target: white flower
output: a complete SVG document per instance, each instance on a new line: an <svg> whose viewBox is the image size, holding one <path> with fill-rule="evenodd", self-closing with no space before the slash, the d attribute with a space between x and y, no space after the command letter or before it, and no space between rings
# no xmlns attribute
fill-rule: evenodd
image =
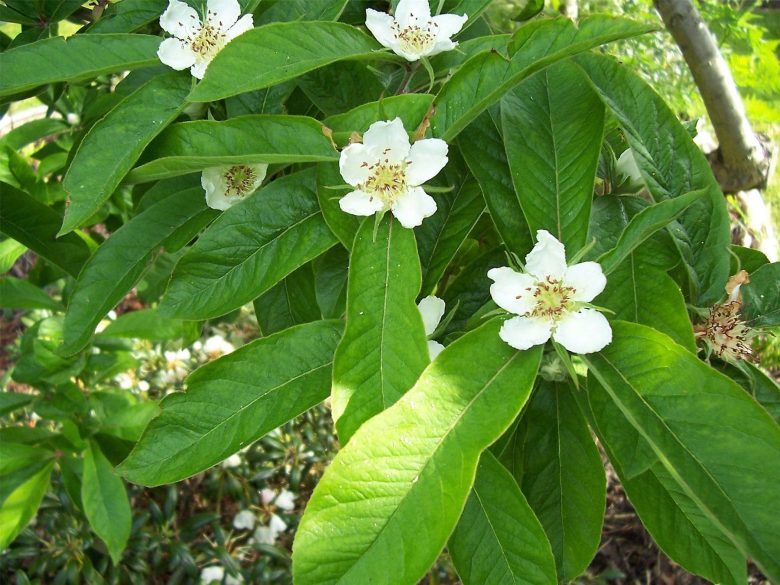
<svg viewBox="0 0 780 585"><path fill-rule="evenodd" d="M416 61L422 57L431 56L454 49L458 43L451 41L451 37L459 32L468 19L467 15L444 14L432 17L428 0L401 0L396 8L394 17L388 14L370 9L366 9L366 26L380 43L408 61Z"/></svg>
<svg viewBox="0 0 780 585"><path fill-rule="evenodd" d="M224 577L224 567L217 565L215 566L209 566L202 569L200 576L200 580L203 585L208 585L214 582L221 583Z"/></svg>
<svg viewBox="0 0 780 585"><path fill-rule="evenodd" d="M230 353L235 349L233 345L218 334L207 339L202 348L211 360Z"/></svg>
<svg viewBox="0 0 780 585"><path fill-rule="evenodd" d="M276 495L274 491L268 488L263 488L260 493L262 503L266 505L270 504L273 500Z"/></svg>
<svg viewBox="0 0 780 585"><path fill-rule="evenodd" d="M342 210L353 215L366 216L390 210L404 227L411 228L421 225L423 219L432 215L438 209L434 200L419 185L432 178L447 164L448 145L440 139L422 139L411 145L406 131L400 117L390 121L380 121L372 124L363 137L363 143L352 143L341 151L339 165L341 174L345 181L356 189L343 197L338 203Z"/></svg>
<svg viewBox="0 0 780 585"><path fill-rule="evenodd" d="M537 243L526 257L526 273L520 273L508 267L493 268L487 274L494 282L489 290L493 299L501 308L517 315L504 323L500 331L500 337L514 348L522 350L544 343L551 337L571 352L583 354L599 351L612 341L611 327L605 317L587 304L603 291L607 281L599 264L594 262L584 262L567 267L564 245L544 229L537 232Z"/></svg>
<svg viewBox="0 0 780 585"><path fill-rule="evenodd" d="M254 533L254 537L255 541L261 544L274 544L279 534L285 531L287 527L286 523L278 516L272 513L268 526L261 526L256 529Z"/></svg>
<svg viewBox="0 0 780 585"><path fill-rule="evenodd" d="M242 460L239 454L236 453L222 461L221 466L225 469L237 467L241 464Z"/></svg>
<svg viewBox="0 0 780 585"><path fill-rule="evenodd" d="M126 373L118 374L115 379L121 389L128 390L134 386L134 382L133 377Z"/></svg>
<svg viewBox="0 0 780 585"><path fill-rule="evenodd" d="M164 356L166 361L165 368L160 377L164 383L172 384L184 379L188 372L191 355L188 349L183 349L176 351L165 351Z"/></svg>
<svg viewBox="0 0 780 585"><path fill-rule="evenodd" d="M145 380L140 380L138 383L138 389L143 392L147 392L150 388L150 383Z"/></svg>
<svg viewBox="0 0 780 585"><path fill-rule="evenodd" d="M445 312L445 302L441 299L435 296L427 296L420 301L417 305L423 320L424 328L426 336L430 336L434 333L440 322ZM441 343L429 339L427 343L431 361L435 359L445 348Z"/></svg>
<svg viewBox="0 0 780 585"><path fill-rule="evenodd" d="M225 585L241 585L244 583L243 578L240 574L236 577L231 576L233 575L227 575L224 580Z"/></svg>
<svg viewBox="0 0 780 585"><path fill-rule="evenodd" d="M616 167L619 173L629 178L629 186L640 188L644 186L645 184L637 163L631 148L627 148L618 159Z"/></svg>
<svg viewBox="0 0 780 585"><path fill-rule="evenodd" d="M207 168L202 172L201 183L206 193L206 200L209 207L219 210L225 210L239 202L252 193L258 188L266 176L268 165L263 164L246 165L242 164Z"/></svg>
<svg viewBox="0 0 780 585"><path fill-rule="evenodd" d="M297 496L292 492L288 490L282 490L276 498L275 503L278 508L287 512L292 511L295 507L294 501Z"/></svg>
<svg viewBox="0 0 780 585"><path fill-rule="evenodd" d="M232 523L234 528L238 530L251 530L254 526L256 522L256 516L252 511L248 510L241 510L234 518Z"/></svg>
<svg viewBox="0 0 780 585"><path fill-rule="evenodd" d="M253 17L251 13L239 18L241 9L238 0L208 0L205 20L201 21L196 10L179 0L170 0L168 7L160 18L160 26L174 37L163 40L158 50L158 56L162 62L176 70L190 69L193 76L202 79L208 64L227 43L244 32L253 28Z"/></svg>

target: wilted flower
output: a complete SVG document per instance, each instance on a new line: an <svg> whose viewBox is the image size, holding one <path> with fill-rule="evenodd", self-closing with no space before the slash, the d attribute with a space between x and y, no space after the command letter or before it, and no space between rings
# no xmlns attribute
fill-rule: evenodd
<svg viewBox="0 0 780 585"><path fill-rule="evenodd" d="M206 193L206 200L209 207L219 210L225 210L239 202L252 193L258 188L266 176L268 164L256 164L252 165L240 164L207 168L202 172L201 183Z"/></svg>
<svg viewBox="0 0 780 585"><path fill-rule="evenodd" d="M251 13L239 18L241 10L238 0L208 0L205 18L202 22L194 8L179 0L169 0L169 5L160 18L160 26L174 37L163 40L158 50L158 56L162 62L176 70L190 69L193 76L201 80L208 65L222 48L234 38L253 27L253 17Z"/></svg>
<svg viewBox="0 0 780 585"><path fill-rule="evenodd" d="M363 137L363 143L353 143L342 150L339 163L341 174L345 181L357 189L342 197L339 203L342 210L353 215L366 216L390 210L404 227L412 228L420 225L424 218L431 216L437 209L436 202L419 186L433 177L447 164L448 145L440 139L422 139L411 145L406 131L400 117L390 121L380 121L372 124Z"/></svg>
<svg viewBox="0 0 780 585"><path fill-rule="evenodd" d="M522 350L544 343L551 337L571 352L582 354L599 351L612 341L611 327L603 315L587 304L605 288L606 280L600 265L594 262L584 262L567 267L564 245L544 229L537 232L537 243L526 257L526 272L520 273L508 267L493 268L487 274L494 282L489 290L493 299L501 308L517 315L504 323L500 331L501 338L514 348Z"/></svg>
<svg viewBox="0 0 780 585"><path fill-rule="evenodd" d="M255 525L257 519L255 515L252 511L248 510L240 510L233 519L233 527L238 530L251 530Z"/></svg>
<svg viewBox="0 0 780 585"><path fill-rule="evenodd" d="M286 524L277 514L272 514L270 518L268 526L261 526L256 529L254 533L254 540L261 544L274 544L280 533L284 532L287 528Z"/></svg>
<svg viewBox="0 0 780 585"><path fill-rule="evenodd" d="M440 322L445 312L445 302L441 299L435 296L427 296L420 301L417 305L423 320L424 328L426 336L430 336L434 333ZM429 356L432 362L444 349L444 345L434 340L429 339L427 342L428 346Z"/></svg>
<svg viewBox="0 0 780 585"><path fill-rule="evenodd" d="M741 271L729 279L726 288L728 299L725 303L712 306L704 323L696 326L695 331L696 337L704 342L706 346L720 358L728 361L751 360L753 356L752 352L751 341L755 333L740 316L742 304L740 289L741 285L749 281L747 272Z"/></svg>
<svg viewBox="0 0 780 585"><path fill-rule="evenodd" d="M468 19L467 15L444 14L432 17L428 0L401 0L397 6L394 17L388 14L370 9L366 9L366 26L380 43L408 61L416 61L422 57L431 56L454 49L458 43L451 41L451 37L459 32Z"/></svg>

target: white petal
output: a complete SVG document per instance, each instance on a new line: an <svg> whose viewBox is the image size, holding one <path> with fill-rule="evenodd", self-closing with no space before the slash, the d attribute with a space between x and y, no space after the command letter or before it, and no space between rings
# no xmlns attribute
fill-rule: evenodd
<svg viewBox="0 0 780 585"><path fill-rule="evenodd" d="M398 46L393 46L393 51L398 55L410 62L417 62L420 58L429 54L429 51L409 52L405 51Z"/></svg>
<svg viewBox="0 0 780 585"><path fill-rule="evenodd" d="M388 48L395 48L397 39L395 32L392 27L394 20L389 14L383 12L379 12L372 9L366 9L366 26L380 44Z"/></svg>
<svg viewBox="0 0 780 585"><path fill-rule="evenodd" d="M632 184L643 185L644 181L635 158L633 155L632 149L628 148L622 153L617 162L616 169L621 173L628 176Z"/></svg>
<svg viewBox="0 0 780 585"><path fill-rule="evenodd" d="M270 529L272 530L275 535L286 530L287 526L285 522L276 514L272 514L269 524Z"/></svg>
<svg viewBox="0 0 780 585"><path fill-rule="evenodd" d="M431 295L424 298L418 303L418 309L422 317L425 332L427 336L432 335L439 324L445 312L445 302L440 298Z"/></svg>
<svg viewBox="0 0 780 585"><path fill-rule="evenodd" d="M201 183L206 193L206 201L208 206L215 209L224 211L239 201L241 198L230 197L226 196L227 185L224 179L224 173L229 167L222 166L209 168L204 170L201 177Z"/></svg>
<svg viewBox="0 0 780 585"><path fill-rule="evenodd" d="M560 280L564 275L566 268L565 249L562 243L545 230L537 230L537 243L529 254L525 257L527 271L539 280L544 280L549 276Z"/></svg>
<svg viewBox="0 0 780 585"><path fill-rule="evenodd" d="M207 60L201 60L196 62L190 69L191 73L194 77L198 79L202 79L204 75L208 65L212 59L210 58Z"/></svg>
<svg viewBox="0 0 780 585"><path fill-rule="evenodd" d="M349 184L353 186L357 186L364 183L368 179L369 173L369 167L377 162L377 157L376 150L368 147L360 143L353 143L344 148L341 152L339 162L339 167L342 178Z"/></svg>
<svg viewBox="0 0 780 585"><path fill-rule="evenodd" d="M267 174L268 166L270 165L263 163L248 165L254 172L256 177L252 185L251 191L247 193L247 195L253 192L261 185Z"/></svg>
<svg viewBox="0 0 780 585"><path fill-rule="evenodd" d="M437 208L435 200L431 197L420 187L411 187L406 192L397 199L391 207L393 214L396 217L403 227L411 229L420 225L425 217L429 217L435 213Z"/></svg>
<svg viewBox="0 0 780 585"><path fill-rule="evenodd" d="M586 308L574 313L567 314L558 322L556 330L553 336L556 341L562 345L569 351L574 353L583 354L599 351L612 341L612 330L606 318L596 310Z"/></svg>
<svg viewBox="0 0 780 585"><path fill-rule="evenodd" d="M207 18L210 23L221 30L225 31L237 22L241 12L241 8L238 0L208 0L207 5Z"/></svg>
<svg viewBox="0 0 780 585"><path fill-rule="evenodd" d="M428 0L400 0L395 11L395 19L401 28L405 28L410 25L424 28L430 20L431 16Z"/></svg>
<svg viewBox="0 0 780 585"><path fill-rule="evenodd" d="M176 70L183 70L189 68L195 63L196 57L189 45L176 38L169 38L162 41L158 49L157 54L162 63Z"/></svg>
<svg viewBox="0 0 780 585"><path fill-rule="evenodd" d="M437 41L448 40L460 31L468 19L467 15L444 14L433 17L428 30L436 34Z"/></svg>
<svg viewBox="0 0 780 585"><path fill-rule="evenodd" d="M275 534L270 527L260 526L254 532L253 536L256 542L260 544L266 544L273 545L275 540Z"/></svg>
<svg viewBox="0 0 780 585"><path fill-rule="evenodd" d="M584 262L568 267L564 276L564 284L574 288L576 292L572 295L573 300L587 302L591 301L604 290L607 280L600 265L595 262Z"/></svg>
<svg viewBox="0 0 780 585"><path fill-rule="evenodd" d="M427 56L434 56L454 49L458 46L458 42L454 42L448 39L444 39L436 42L432 48L428 51Z"/></svg>
<svg viewBox="0 0 780 585"><path fill-rule="evenodd" d="M167 32L179 38L183 39L193 34L200 29L201 24L197 12L191 7L184 2L177 0L170 0L168 7L161 16L159 21L162 28Z"/></svg>
<svg viewBox="0 0 780 585"><path fill-rule="evenodd" d="M353 215L362 216L370 216L384 208L383 202L378 198L359 190L355 190L342 197L339 201L340 208L345 212Z"/></svg>
<svg viewBox="0 0 780 585"><path fill-rule="evenodd" d="M531 347L545 343L550 337L551 333L551 322L543 319L518 316L510 319L503 324L499 332L499 336L503 340L516 349L525 350Z"/></svg>
<svg viewBox="0 0 780 585"><path fill-rule="evenodd" d="M488 271L487 276L494 281L490 288L491 296L498 306L508 311L519 315L523 315L531 311L535 305L534 294L536 287L534 278L527 274L519 273L508 267L498 267Z"/></svg>
<svg viewBox="0 0 780 585"><path fill-rule="evenodd" d="M427 341L429 356L431 361L435 360L438 355L445 349L443 345L437 341L431 340Z"/></svg>
<svg viewBox="0 0 780 585"><path fill-rule="evenodd" d="M231 27L226 31L225 36L227 42L228 42L254 27L252 14L247 14L242 17Z"/></svg>
<svg viewBox="0 0 780 585"><path fill-rule="evenodd" d="M400 162L406 158L410 150L410 145L408 135L400 118L396 117L393 121L381 121L373 123L366 132L363 137L363 144L368 147L376 149L383 160L387 159L392 163Z"/></svg>
<svg viewBox="0 0 780 585"><path fill-rule="evenodd" d="M220 566L210 566L203 569L200 574L200 582L204 585L209 585L214 582L221 583L224 577L224 568Z"/></svg>
<svg viewBox="0 0 780 585"><path fill-rule="evenodd" d="M421 185L438 174L444 167L448 161L447 155L448 151L448 146L445 141L438 139L424 139L416 141L411 147L407 159L409 163L407 167L407 181L409 185L416 186Z"/></svg>
<svg viewBox="0 0 780 585"><path fill-rule="evenodd" d="M292 492L288 490L282 490L277 497L275 501L276 506L281 509L288 512L294 509L295 505L294 501L297 496Z"/></svg>
<svg viewBox="0 0 780 585"><path fill-rule="evenodd" d="M249 510L242 510L234 517L233 522L233 527L238 530L251 530L254 526L256 522L256 518L253 512Z"/></svg>

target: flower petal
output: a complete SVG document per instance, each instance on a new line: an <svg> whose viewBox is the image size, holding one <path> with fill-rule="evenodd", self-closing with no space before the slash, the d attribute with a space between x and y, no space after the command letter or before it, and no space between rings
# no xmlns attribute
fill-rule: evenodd
<svg viewBox="0 0 780 585"><path fill-rule="evenodd" d="M392 26L394 21L393 17L386 13L377 11L372 9L366 9L366 26L380 44L391 49L397 46L397 38Z"/></svg>
<svg viewBox="0 0 780 585"><path fill-rule="evenodd" d="M431 361L435 360L438 355L445 349L443 345L437 341L431 340L427 341L429 356Z"/></svg>
<svg viewBox="0 0 780 585"><path fill-rule="evenodd" d="M162 63L176 70L183 70L189 68L195 63L196 57L189 45L176 38L169 38L162 41L158 49L157 54Z"/></svg>
<svg viewBox="0 0 780 585"><path fill-rule="evenodd" d="M529 275L517 272L508 267L498 267L488 271L487 276L494 281L490 288L491 297L498 306L508 311L519 315L523 315L531 311L535 304L534 293L536 289L535 279Z"/></svg>
<svg viewBox="0 0 780 585"><path fill-rule="evenodd" d="M224 179L224 172L231 167L225 166L215 167L205 169L202 173L201 180L201 184L205 191L207 205L211 208L224 211L237 202L234 198L226 196L227 185Z"/></svg>
<svg viewBox="0 0 780 585"><path fill-rule="evenodd" d="M551 333L551 322L543 319L518 316L510 319L503 324L499 332L500 338L516 349L525 350L531 347L545 343L550 337Z"/></svg>
<svg viewBox="0 0 780 585"><path fill-rule="evenodd" d="M444 14L432 17L429 31L436 33L437 41L448 40L460 31L468 19L468 15Z"/></svg>
<svg viewBox="0 0 780 585"><path fill-rule="evenodd" d="M363 145L377 150L382 159L387 159L392 163L400 162L406 158L410 150L410 144L408 135L400 118L396 117L393 121L380 121L373 123L365 133L363 137Z"/></svg>
<svg viewBox="0 0 780 585"><path fill-rule="evenodd" d="M160 25L165 31L180 39L184 39L193 34L200 29L201 24L197 12L191 7L184 2L177 0L170 0L168 7L163 13L159 19Z"/></svg>
<svg viewBox="0 0 780 585"><path fill-rule="evenodd" d="M190 69L191 73L194 77L198 79L202 79L209 64L211 60L211 57L207 60L201 60L196 62Z"/></svg>
<svg viewBox="0 0 780 585"><path fill-rule="evenodd" d="M225 33L226 42L228 42L239 36L245 32L252 29L254 26L252 13L243 16L231 27Z"/></svg>
<svg viewBox="0 0 780 585"><path fill-rule="evenodd" d="M607 280L600 265L595 262L584 262L567 267L564 277L564 284L575 289L572 299L577 301L590 302L605 289Z"/></svg>
<svg viewBox="0 0 780 585"><path fill-rule="evenodd" d="M612 341L612 330L606 318L596 310L586 308L574 313L568 314L558 322L553 338L570 352L581 354L585 354L601 350Z"/></svg>
<svg viewBox="0 0 780 585"><path fill-rule="evenodd" d="M445 302L441 299L432 295L424 298L418 303L418 309L422 317L425 332L427 336L432 335L439 324L445 312Z"/></svg>
<svg viewBox="0 0 780 585"><path fill-rule="evenodd" d="M248 165L254 172L256 177L252 185L251 191L248 194L255 191L262 183L266 176L269 165L265 163L256 164Z"/></svg>
<svg viewBox="0 0 780 585"><path fill-rule="evenodd" d="M407 167L407 181L409 185L418 186L437 175L448 162L448 146L445 141L438 139L424 139L416 141L411 147L407 159L409 163Z"/></svg>
<svg viewBox="0 0 780 585"><path fill-rule="evenodd" d="M400 0L395 11L395 20L402 29L408 26L417 26L423 28L427 25L431 18L430 8L428 0Z"/></svg>
<svg viewBox="0 0 780 585"><path fill-rule="evenodd" d="M241 7L238 0L208 0L207 5L207 20L212 26L217 27L224 32L236 23L241 13Z"/></svg>
<svg viewBox="0 0 780 585"><path fill-rule="evenodd" d="M355 190L342 197L339 201L339 206L344 212L359 216L369 216L383 209L384 205L380 199L369 194L359 190Z"/></svg>
<svg viewBox="0 0 780 585"><path fill-rule="evenodd" d="M421 225L424 218L429 217L435 213L437 209L436 201L430 196L420 187L411 187L392 204L391 209L393 214L404 228L413 228Z"/></svg>
<svg viewBox="0 0 780 585"><path fill-rule="evenodd" d="M448 39L444 39L436 42L432 48L428 51L427 56L431 57L454 49L458 46L458 42L454 42Z"/></svg>
<svg viewBox="0 0 780 585"><path fill-rule="evenodd" d="M546 230L537 230L537 243L529 254L525 257L527 272L535 277L539 280L545 280L548 276L558 279L563 278L567 267L566 262L564 245Z"/></svg>
<svg viewBox="0 0 780 585"><path fill-rule="evenodd" d="M349 184L356 187L364 183L368 178L370 172L369 167L377 162L376 150L368 147L360 143L353 143L344 148L341 152L339 162L339 167L342 178Z"/></svg>

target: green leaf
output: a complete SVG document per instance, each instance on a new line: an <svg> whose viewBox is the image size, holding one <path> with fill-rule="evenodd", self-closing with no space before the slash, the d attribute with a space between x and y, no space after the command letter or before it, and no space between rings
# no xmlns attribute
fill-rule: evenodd
<svg viewBox="0 0 780 585"><path fill-rule="evenodd" d="M765 264L770 263L767 257L762 251L731 244L730 249L732 256L729 274L735 274L740 270L745 270L750 274Z"/></svg>
<svg viewBox="0 0 780 585"><path fill-rule="evenodd" d="M150 486L178 481L210 467L325 399L330 391L331 367L334 352L342 330L342 322L320 321L298 326L253 342L196 370L187 380L187 393L171 393L161 403L162 413L150 423L133 452L119 467L120 472L131 481Z"/></svg>
<svg viewBox="0 0 780 585"><path fill-rule="evenodd" d="M55 82L66 82L73 83L90 79L99 75L160 64L157 52L161 39L156 36L133 34L115 34L85 35L77 34L67 38L55 37L16 47L0 54L0 69L3 73L0 83L0 97L12 95Z"/></svg>
<svg viewBox="0 0 780 585"><path fill-rule="evenodd" d="M707 194L705 190L699 190L648 206L632 217L621 234L616 244L613 248L599 256L597 262L602 265L603 272L608 275L620 265L639 245L656 232L669 224L700 198Z"/></svg>
<svg viewBox="0 0 780 585"><path fill-rule="evenodd" d="M49 486L50 475L53 468L53 462L44 462L35 463L4 476L0 490L0 551L4 551L8 546L33 518Z"/></svg>
<svg viewBox="0 0 780 585"><path fill-rule="evenodd" d="M453 258L485 210L485 203L480 189L475 181L471 180L462 183L454 193L435 193L431 196L437 201L437 212L429 218L415 231L424 275L422 290L423 294L431 294Z"/></svg>
<svg viewBox="0 0 780 585"><path fill-rule="evenodd" d="M124 296L137 282L161 248L174 248L190 241L217 213L207 208L202 188L183 190L161 200L133 218L113 234L99 248L83 269L72 292L65 318L63 353L74 353L86 345L99 322Z"/></svg>
<svg viewBox="0 0 780 585"><path fill-rule="evenodd" d="M507 585L530 584L547 585L557 582L555 560L543 528L511 474L487 451L481 455L474 485L457 526L449 541L448 549L460 577L465 585Z"/></svg>
<svg viewBox="0 0 780 585"><path fill-rule="evenodd" d="M46 137L65 132L69 127L63 120L50 118L43 118L45 119L34 120L12 129L0 139L0 144L6 145L15 150L18 150L29 144Z"/></svg>
<svg viewBox="0 0 780 585"><path fill-rule="evenodd" d="M320 122L303 116L280 116L259 115L234 118L224 121L205 120L177 123L165 130L146 150L141 160L141 164L128 175L128 182L145 182L185 174L215 166L239 164L308 162L335 160L338 156L331 143L325 135Z"/></svg>
<svg viewBox="0 0 780 585"><path fill-rule="evenodd" d="M293 568L295 585L330 585L335 584L414 585L434 561L456 524L471 487L480 453L506 429L527 399L540 361L541 348L525 352L514 351L497 336L501 323L497 319L453 342L430 364L413 388L391 407L366 422L338 454L315 489L298 528L293 549Z"/></svg>
<svg viewBox="0 0 780 585"><path fill-rule="evenodd" d="M655 31L655 26L638 23L624 18L599 16L595 15L581 20L577 29L570 19L563 17L535 20L522 27L514 35L509 48L510 58L497 52L483 52L468 60L443 86L435 100L436 110L432 120L432 128L434 136L450 141L483 111L519 82L555 62L605 43Z"/></svg>
<svg viewBox="0 0 780 585"><path fill-rule="evenodd" d="M335 244L336 239L323 220L314 190L314 167L275 180L247 199L225 211L198 240L179 262L160 308L161 312L170 316L192 320L197 320L220 316L255 299L297 268L317 257Z"/></svg>
<svg viewBox="0 0 780 585"><path fill-rule="evenodd" d="M0 230L73 276L77 276L91 252L87 242L88 238L75 232L58 238L57 233L62 223L62 217L52 209L25 193L3 182L0 186Z"/></svg>
<svg viewBox="0 0 780 585"><path fill-rule="evenodd" d="M265 0L261 3L259 15L255 22L257 26L273 22L310 21L326 21L337 20L350 0Z"/></svg>
<svg viewBox="0 0 780 585"><path fill-rule="evenodd" d="M675 240L687 267L692 286L692 302L700 305L709 304L722 296L729 269L728 246L730 242L729 221L725 200L713 176L706 158L660 96L641 78L609 57L590 54L577 57L576 63L584 69L603 101L614 114L622 128L648 189L656 201L675 198L691 192L703 190L707 193L691 205L680 217L681 229L675 231Z"/></svg>
<svg viewBox="0 0 780 585"><path fill-rule="evenodd" d="M250 30L241 35L221 50L210 64L204 77L190 95L190 101L205 102L213 101L248 91L265 88L299 76L315 69L341 60L383 57L380 45L371 37L356 28L341 23L300 21L287 23L274 23Z"/></svg>
<svg viewBox="0 0 780 585"><path fill-rule="evenodd" d="M143 309L122 314L97 335L102 338L130 338L145 339L153 341L165 341L177 339L187 340L198 337L200 329L196 323L167 318L161 315L154 309Z"/></svg>
<svg viewBox="0 0 780 585"><path fill-rule="evenodd" d="M366 64L359 62L343 62L333 64L313 71L297 79L297 84L311 101L326 115L338 114L378 99L385 92L385 87L374 72Z"/></svg>
<svg viewBox="0 0 780 585"><path fill-rule="evenodd" d="M600 153L604 122L604 107L582 74L575 66L564 62L550 67L525 81L503 97L501 107L503 135L516 195L532 233L542 229L549 231L574 253L585 245L596 169Z"/></svg>
<svg viewBox="0 0 780 585"><path fill-rule="evenodd" d="M35 397L34 395L17 393L7 390L0 392L0 415L5 415L32 402Z"/></svg>
<svg viewBox="0 0 780 585"><path fill-rule="evenodd" d="M159 18L166 9L168 4L168 0L124 0L116 3L109 3L98 21L87 29L88 34L105 33L130 33Z"/></svg>
<svg viewBox="0 0 780 585"><path fill-rule="evenodd" d="M149 142L177 117L186 104L184 100L191 86L190 75L180 72L170 72L154 77L116 105L107 115L94 125L83 139L63 180L63 186L68 193L70 202L66 209L64 222L60 234L67 233L87 220L108 200L123 178L130 170Z"/></svg>
<svg viewBox="0 0 780 585"><path fill-rule="evenodd" d="M580 575L590 564L599 546L606 501L606 479L601 458L573 394L575 390L565 384L542 382L537 388L517 427L503 451L498 454L499 458L511 471L543 526L551 544L560 582L568 582Z"/></svg>
<svg viewBox="0 0 780 585"><path fill-rule="evenodd" d="M225 99L225 107L229 118L253 114L284 114L286 100L296 88L294 81L289 81L275 86L241 94Z"/></svg>
<svg viewBox="0 0 780 585"><path fill-rule="evenodd" d="M253 301L256 316L261 334L266 336L288 328L295 325L319 320L323 318L317 303L312 265L308 263L300 267Z"/></svg>
<svg viewBox="0 0 780 585"><path fill-rule="evenodd" d="M685 568L716 582L745 583L745 557L751 558L770 580L780 577L780 516L773 513L776 498L773 493L780 480L780 428L762 408L730 379L718 373L662 334L642 325L613 321L614 342L601 352L584 356L590 372L587 396L599 435L641 519L662 549Z"/></svg>
<svg viewBox="0 0 780 585"><path fill-rule="evenodd" d="M757 270L749 274L750 282L740 287L743 300L742 312L744 317L752 327L771 327L780 325L780 263L773 263L762 266Z"/></svg>
<svg viewBox="0 0 780 585"><path fill-rule="evenodd" d="M334 358L332 401L332 414L342 446L365 421L392 405L414 384L429 361L425 330L415 302L422 282L414 232L402 226L387 214L375 234L374 218L370 217L363 221L355 239L350 260L347 299L347 326Z"/></svg>
<svg viewBox="0 0 780 585"><path fill-rule="evenodd" d="M749 394L753 396L778 424L780 424L780 386L766 373L757 366L745 360L741 360L734 365L722 362L717 364L716 368L740 384Z"/></svg>
<svg viewBox="0 0 780 585"><path fill-rule="evenodd" d="M4 441L0 443L0 475L5 476L22 468L38 463L52 456L51 452L43 448L29 446L22 443L12 443Z"/></svg>
<svg viewBox="0 0 780 585"><path fill-rule="evenodd" d="M44 291L27 281L8 276L0 277L0 303L4 308L25 309L47 309L58 311L63 309L62 305L57 301L51 297Z"/></svg>
<svg viewBox="0 0 780 585"><path fill-rule="evenodd" d="M457 143L469 169L478 182L496 229L509 250L522 257L531 250L534 242L514 188L502 137L496 125L488 112L484 112L459 135Z"/></svg>
<svg viewBox="0 0 780 585"><path fill-rule="evenodd" d="M81 498L85 514L93 530L106 544L114 565L118 565L130 535L132 519L131 511L126 490L122 481L116 474L111 464L105 456L96 442L90 440L84 454L83 473L81 491Z"/></svg>
<svg viewBox="0 0 780 585"><path fill-rule="evenodd" d="M8 238L1 242L0 243L0 273L9 272L19 258L27 251L27 247L11 238Z"/></svg>
<svg viewBox="0 0 780 585"><path fill-rule="evenodd" d="M349 255L342 246L336 245L313 262L313 267L315 282L315 293L318 304L324 318L340 318L344 313L346 305L346 296Z"/></svg>

